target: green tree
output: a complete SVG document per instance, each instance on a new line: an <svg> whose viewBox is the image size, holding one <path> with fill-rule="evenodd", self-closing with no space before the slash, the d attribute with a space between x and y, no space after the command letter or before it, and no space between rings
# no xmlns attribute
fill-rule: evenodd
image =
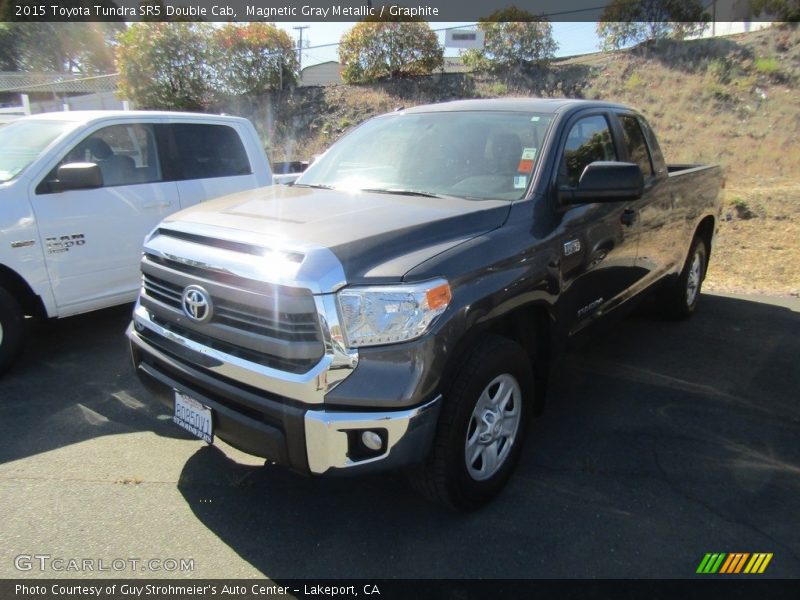
<svg viewBox="0 0 800 600"><path fill-rule="evenodd" d="M125 27L120 23L105 23L64 22L66 23L7 23L14 37L14 43L17 49L17 69L25 71L40 71L89 75L109 73L115 71L114 56L115 35Z"/></svg>
<svg viewBox="0 0 800 600"><path fill-rule="evenodd" d="M613 0L604 10L596 29L597 34L604 50L619 49L628 45L664 38L683 39L688 36L700 34L705 29L710 18L699 0Z"/></svg>
<svg viewBox="0 0 800 600"><path fill-rule="evenodd" d="M15 42L15 38L10 23L0 22L0 71L15 71L19 69L19 47Z"/></svg>
<svg viewBox="0 0 800 600"><path fill-rule="evenodd" d="M774 16L777 20L787 22L796 22L800 21L800 0L753 0L752 7L754 14L759 16L763 15L770 16Z"/></svg>
<svg viewBox="0 0 800 600"><path fill-rule="evenodd" d="M210 63L213 26L206 23L180 22L140 22L132 25L118 37L116 63L120 74L119 93L135 102L139 107L153 109L200 110L205 108L213 101L212 78Z"/></svg>
<svg viewBox="0 0 800 600"><path fill-rule="evenodd" d="M94 23L77 21L64 23L34 22L18 19L14 5L29 5L33 10L43 3L33 0L19 0L15 3L0 2L0 67L5 70L39 71L90 75L114 72L114 36L126 26L121 22L100 22ZM109 0L99 0L95 2L84 0L66 0L59 3L62 8L75 8L98 5L103 6L116 6Z"/></svg>
<svg viewBox="0 0 800 600"><path fill-rule="evenodd" d="M285 31L272 24L260 22L253 22L246 24L228 24L217 29L213 35L215 54L213 64L215 87L222 93L233 95L254 95L285 86L296 81L299 65L292 39Z"/></svg>
<svg viewBox="0 0 800 600"><path fill-rule="evenodd" d="M484 34L484 47L480 49L469 49L462 54L464 64L477 70L517 68L528 68L534 66L547 66L559 46L552 36L552 24L545 18L514 7L510 7L495 12L479 22L478 27Z"/></svg>
<svg viewBox="0 0 800 600"><path fill-rule="evenodd" d="M419 20L376 21L368 19L355 25L341 37L338 53L340 61L344 66L342 77L348 83L370 82L376 80L429 74L443 66L443 49L439 44L437 34L433 32L428 24Z"/></svg>

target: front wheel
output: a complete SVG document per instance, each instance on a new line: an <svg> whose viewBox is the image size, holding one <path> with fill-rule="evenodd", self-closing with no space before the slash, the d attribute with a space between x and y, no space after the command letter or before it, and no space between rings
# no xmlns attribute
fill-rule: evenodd
<svg viewBox="0 0 800 600"><path fill-rule="evenodd" d="M13 296L1 286L0 288L0 374L6 371L13 363L22 349L24 316L19 304Z"/></svg>
<svg viewBox="0 0 800 600"><path fill-rule="evenodd" d="M470 352L457 370L445 392L436 435L431 452L426 462L409 473L412 484L429 499L459 510L473 510L487 503L502 489L512 472L519 457L533 403L533 374L529 358L523 349L513 341L497 336L488 336L481 345Z"/></svg>

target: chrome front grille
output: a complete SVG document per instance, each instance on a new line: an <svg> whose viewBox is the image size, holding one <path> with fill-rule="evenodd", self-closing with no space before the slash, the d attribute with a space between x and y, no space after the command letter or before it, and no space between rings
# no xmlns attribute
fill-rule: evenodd
<svg viewBox="0 0 800 600"><path fill-rule="evenodd" d="M222 298L212 298L214 302L214 317L212 321L273 338L291 341L320 341L320 334L317 319L314 313L293 314L277 311L264 307L255 307ZM145 273L143 277L143 284L146 294L178 310L182 310L181 302L183 287Z"/></svg>
<svg viewBox="0 0 800 600"><path fill-rule="evenodd" d="M147 295L175 308L181 310L182 288L156 277L144 274L143 277L143 286L144 290Z"/></svg>
<svg viewBox="0 0 800 600"><path fill-rule="evenodd" d="M216 318L221 322L233 327L248 328L252 331L268 336L291 341L320 341L320 334L316 316L312 313L296 315L283 314L276 317L274 311L265 310L263 315L256 314L248 307L234 303L227 303L218 307Z"/></svg>
<svg viewBox="0 0 800 600"><path fill-rule="evenodd" d="M218 280L215 273L209 272L202 278L194 268L192 274L168 266L159 261L149 260L146 255L142 265L143 274L141 303L151 314L153 321L172 332L207 346L250 361L293 373L303 373L315 365L324 355L324 346L313 296L298 289L281 286L258 286L258 291L235 286ZM213 315L207 323L192 322L183 312L182 303L183 291L189 285L200 285L208 291L213 305Z"/></svg>

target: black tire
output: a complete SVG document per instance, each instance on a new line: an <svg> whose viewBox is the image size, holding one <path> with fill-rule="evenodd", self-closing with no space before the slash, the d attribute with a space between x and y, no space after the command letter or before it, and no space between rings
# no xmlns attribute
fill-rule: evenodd
<svg viewBox="0 0 800 600"><path fill-rule="evenodd" d="M481 507L499 493L511 474L518 460L534 404L534 378L529 358L521 346L507 338L491 335L465 356L443 393L443 402L436 433L430 453L425 463L409 471L408 476L413 486L430 500L458 510L468 511ZM486 403L494 396L498 398L505 389L510 390L507 401L492 405ZM492 468L491 454L497 457L496 468ZM487 422L488 413L494 410L494 417ZM469 463L467 452L477 457ZM479 420L475 413L482 413L485 419ZM519 410L518 416L513 416L515 409Z"/></svg>
<svg viewBox="0 0 800 600"><path fill-rule="evenodd" d="M24 316L21 307L14 297L0 286L0 374L4 373L18 357L22 349Z"/></svg>
<svg viewBox="0 0 800 600"><path fill-rule="evenodd" d="M701 237L695 237L683 268L677 279L659 292L658 299L661 314L668 319L681 320L688 318L695 312L700 296L702 285L706 274L708 253L706 243Z"/></svg>

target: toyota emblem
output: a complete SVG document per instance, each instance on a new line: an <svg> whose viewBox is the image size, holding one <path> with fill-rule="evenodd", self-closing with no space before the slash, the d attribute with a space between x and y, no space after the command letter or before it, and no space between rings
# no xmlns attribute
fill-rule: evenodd
<svg viewBox="0 0 800 600"><path fill-rule="evenodd" d="M189 319L195 322L206 322L211 318L212 310L212 305L210 297L207 291L199 286L190 286L185 288L182 297L182 307L184 312Z"/></svg>

